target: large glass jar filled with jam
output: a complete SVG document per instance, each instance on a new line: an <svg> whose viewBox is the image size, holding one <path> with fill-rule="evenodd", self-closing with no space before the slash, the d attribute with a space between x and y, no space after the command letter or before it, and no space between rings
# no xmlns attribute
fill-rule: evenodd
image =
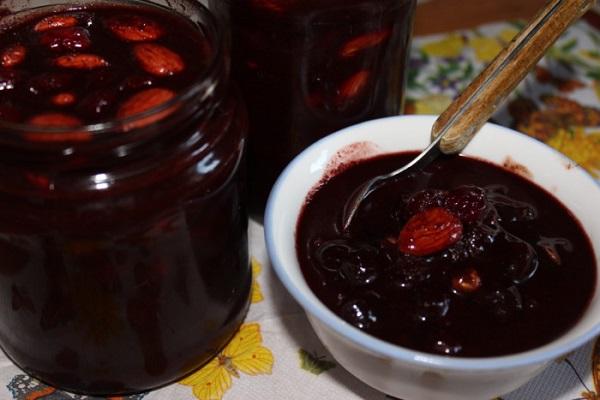
<svg viewBox="0 0 600 400"><path fill-rule="evenodd" d="M211 6L230 21L232 29L232 62L234 78L241 87L249 112L249 184L252 212L261 214L268 194L273 183L286 164L305 147L329 133L358 122L400 113L414 10L416 0L211 0Z"/></svg>
<svg viewBox="0 0 600 400"><path fill-rule="evenodd" d="M49 384L74 392L103 395L139 392L172 382L198 368L223 347L239 326L247 309L251 280L247 249L247 216L243 175L246 120L244 109L228 83L229 61L222 31L206 9L194 0L170 1L171 9L146 1L67 2L63 5L33 1L2 2L15 10L0 17L0 344L8 356L27 372Z"/></svg>

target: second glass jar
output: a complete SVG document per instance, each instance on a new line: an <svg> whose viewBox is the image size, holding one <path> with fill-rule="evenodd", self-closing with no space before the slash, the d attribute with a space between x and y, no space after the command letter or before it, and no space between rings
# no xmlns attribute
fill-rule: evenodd
<svg viewBox="0 0 600 400"><path fill-rule="evenodd" d="M401 113L407 60L416 0L212 0L212 7L230 19L232 30L232 56L233 76L241 88L248 107L250 119L249 146L249 188L253 214L262 214L267 197L273 183L286 164L304 148L327 134L357 122Z"/></svg>

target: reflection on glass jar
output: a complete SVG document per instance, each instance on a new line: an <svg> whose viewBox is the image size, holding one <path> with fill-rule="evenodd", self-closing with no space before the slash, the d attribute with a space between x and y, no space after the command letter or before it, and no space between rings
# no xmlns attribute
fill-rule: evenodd
<svg viewBox="0 0 600 400"><path fill-rule="evenodd" d="M143 391L177 380L207 362L234 334L247 310L251 280L248 256L244 173L245 111L228 82L229 62L222 35L208 11L194 1L183 0L171 5L191 19L148 3L114 2L47 6L2 17L0 87L0 342L7 355L28 373L52 385L71 391L105 395Z"/></svg>
<svg viewBox="0 0 600 400"><path fill-rule="evenodd" d="M253 212L261 213L271 186L285 165L305 147L327 134L360 121L397 114L401 111L407 56L416 0L212 0L211 6L229 20L232 27L233 65L234 77L241 87L248 107L250 120L249 151L249 187Z"/></svg>

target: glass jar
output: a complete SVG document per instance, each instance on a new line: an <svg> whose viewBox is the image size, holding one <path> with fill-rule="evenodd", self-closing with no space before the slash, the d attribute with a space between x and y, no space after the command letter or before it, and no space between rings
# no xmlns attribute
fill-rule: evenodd
<svg viewBox="0 0 600 400"><path fill-rule="evenodd" d="M360 121L398 114L401 110L413 16L416 4L416 0L212 0L211 5L218 13L229 19L232 29L232 57L233 75L242 90L249 111L249 187L252 213L261 214L268 194L275 179L290 160L307 146L327 134Z"/></svg>
<svg viewBox="0 0 600 400"><path fill-rule="evenodd" d="M0 344L9 357L26 372L47 383L69 391L98 395L140 392L175 381L206 363L234 334L244 318L249 302L251 275L248 258L244 168L246 117L241 101L228 82L229 60L223 34L207 10L195 0L168 1L173 10L186 16L205 37L211 50L206 71L167 102L133 115L84 126L56 128L0 119ZM16 1L2 3L21 13L0 18L2 29L26 17L88 10L85 2L34 8L49 1ZM157 8L153 2L94 2L95 6Z"/></svg>

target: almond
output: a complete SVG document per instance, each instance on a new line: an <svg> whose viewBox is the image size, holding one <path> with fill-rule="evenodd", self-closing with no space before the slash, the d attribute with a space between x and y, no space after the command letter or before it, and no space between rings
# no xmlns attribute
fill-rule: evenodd
<svg viewBox="0 0 600 400"><path fill-rule="evenodd" d="M59 128L71 128L81 125L81 121L77 118L68 114L58 113L43 113L30 118L27 122L32 125L40 127ZM28 140L38 142L51 142L74 141L86 141L91 139L91 133L84 131L67 131L55 132L30 132L25 134L25 136Z"/></svg>
<svg viewBox="0 0 600 400"><path fill-rule="evenodd" d="M403 253L418 256L430 255L445 249L461 239L463 231L463 226L459 218L444 208L438 207L434 207L425 210L412 216L407 222L400 233L398 242L399 248Z"/></svg>
<svg viewBox="0 0 600 400"><path fill-rule="evenodd" d="M471 268L456 276L452 280L452 286L454 290L460 293L471 293L477 291L482 285L482 281L480 276L476 269Z"/></svg>
<svg viewBox="0 0 600 400"><path fill-rule="evenodd" d="M71 127L81 125L81 121L77 118L66 114L58 113L45 113L43 114L39 114L29 119L28 122L29 123L36 126L55 127Z"/></svg>
<svg viewBox="0 0 600 400"><path fill-rule="evenodd" d="M360 94L363 91L367 84L370 76L370 71L366 70L361 70L343 82L339 89L338 93L336 97L338 105L344 103Z"/></svg>
<svg viewBox="0 0 600 400"><path fill-rule="evenodd" d="M340 55L345 58L351 57L363 50L369 48L376 46L382 43L390 36L391 32L389 29L380 31L369 33L351 39L347 42L345 44L340 51Z"/></svg>
<svg viewBox="0 0 600 400"><path fill-rule="evenodd" d="M72 69L92 69L109 66L109 64L106 60L99 56L94 54L84 53L77 54L72 54L61 56L55 59L55 64L60 67Z"/></svg>
<svg viewBox="0 0 600 400"><path fill-rule="evenodd" d="M62 92L64 93L59 93L52 97L51 100L52 104L59 106L67 106L72 104L75 102L76 98L74 94L70 92Z"/></svg>
<svg viewBox="0 0 600 400"><path fill-rule="evenodd" d="M131 117L149 110L162 104L174 98L175 94L173 91L162 88L150 88L137 93L124 102L120 107L117 113L117 118L126 118ZM125 125L125 130L129 130L147 125L157 121L172 113L172 108L170 108L131 122Z"/></svg>
<svg viewBox="0 0 600 400"><path fill-rule="evenodd" d="M16 66L23 62L25 58L27 51L25 47L21 44L17 43L9 46L3 50L0 56L0 66L7 68Z"/></svg>
<svg viewBox="0 0 600 400"><path fill-rule="evenodd" d="M143 69L149 73L158 76L170 76L178 73L184 70L185 66L184 62L178 54L163 46L151 43L136 44L133 50L134 55Z"/></svg>
<svg viewBox="0 0 600 400"><path fill-rule="evenodd" d="M116 16L108 19L105 24L112 33L123 41L132 42L148 41L155 40L161 37L163 33L162 27L156 22L144 17L133 15L123 15L121 16Z"/></svg>
<svg viewBox="0 0 600 400"><path fill-rule="evenodd" d="M89 32L85 28L79 27L67 27L65 28L59 28L50 30L41 34L39 40L41 44L47 47L51 50L60 52L63 51L79 51L84 50L90 47L91 43Z"/></svg>
<svg viewBox="0 0 600 400"><path fill-rule="evenodd" d="M74 16L66 15L53 15L44 18L37 23L34 27L35 32L44 32L52 29L68 27L72 27L78 24L78 20Z"/></svg>

